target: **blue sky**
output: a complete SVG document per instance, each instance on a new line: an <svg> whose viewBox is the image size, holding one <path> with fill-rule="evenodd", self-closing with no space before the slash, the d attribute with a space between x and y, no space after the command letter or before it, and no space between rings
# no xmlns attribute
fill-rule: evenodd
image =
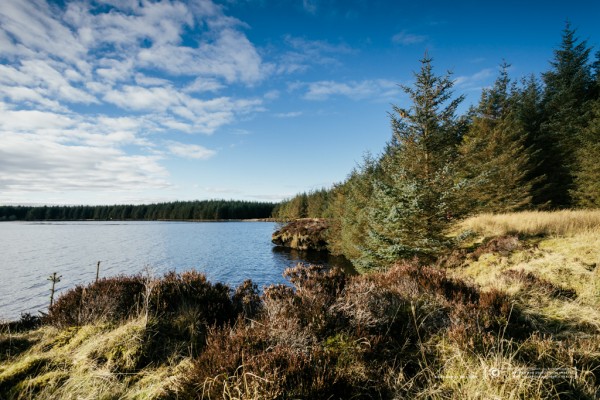
<svg viewBox="0 0 600 400"><path fill-rule="evenodd" d="M578 29L579 36L598 51L600 6L597 1L418 2L363 0L213 0L176 1L110 0L84 1L2 0L0 11L0 204L114 204L219 198L274 201L342 181L367 151L379 153L391 135L388 116L392 104L407 105L407 99L397 84L410 85L425 50L433 57L436 72L454 71L455 93L468 96L462 110L478 99L481 88L491 84L503 59L510 63L513 79L546 71L567 19Z"/></svg>

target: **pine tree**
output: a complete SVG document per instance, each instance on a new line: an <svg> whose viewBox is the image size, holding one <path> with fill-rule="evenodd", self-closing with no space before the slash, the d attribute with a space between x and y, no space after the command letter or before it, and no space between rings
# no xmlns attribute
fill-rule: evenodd
<svg viewBox="0 0 600 400"><path fill-rule="evenodd" d="M460 157L459 162L461 176L469 182L463 196L466 205L472 213L483 212L506 212L524 208L531 203L531 183L528 179L530 164L530 151L525 146L525 131L519 119L517 104L519 97L514 87L511 87L508 71L509 65L505 62L501 67L500 73L492 88L483 90L479 104L473 111L472 122L459 148Z"/></svg>
<svg viewBox="0 0 600 400"><path fill-rule="evenodd" d="M364 158L362 165L352 171L347 180L342 184L336 186L332 191L326 215L331 223L328 229L328 248L334 254L341 254L358 266L357 261L362 255L362 250L368 230L368 216L367 209L371 203L373 196L373 182L377 180L380 172L380 162L367 153Z"/></svg>
<svg viewBox="0 0 600 400"><path fill-rule="evenodd" d="M568 22L563 32L561 45L554 53L554 58L551 62L551 70L543 74L545 86L543 103L544 107L545 121L541 127L543 135L554 143L551 153L544 154L542 160L542 166L549 182L548 189L542 193L538 201L543 203L548 201L552 207L568 207L571 203L571 194L573 190L573 180L576 164L575 153L581 142L581 133L586 124L585 117L593 90L593 83L590 66L588 62L590 50L585 41L581 41L575 36L576 32Z"/></svg>
<svg viewBox="0 0 600 400"><path fill-rule="evenodd" d="M571 193L577 206L589 208L600 208L600 164L597 159L600 154L600 98L595 100L589 114L589 124L583 131L581 143L577 153L578 168L575 174L575 187Z"/></svg>
<svg viewBox="0 0 600 400"><path fill-rule="evenodd" d="M527 174L525 178L531 185L532 204L539 208L545 208L550 206L545 193L552 192L552 183L547 180L545 168L556 158L544 159L547 155L554 154L558 151L556 142L547 137L547 132L541 130L541 126L543 122L544 114L542 102L543 91L539 82L532 73L521 81L521 86L514 95L515 101L513 105L518 120L523 130L524 138L523 144L528 151L530 160Z"/></svg>
<svg viewBox="0 0 600 400"><path fill-rule="evenodd" d="M442 77L434 75L430 58L426 55L421 61L421 71L415 74L416 81L414 88L402 87L414 103L408 110L393 105L393 111L390 115L393 137L381 162L382 176L374 180L371 204L368 208L369 228L359 265L364 268L384 266L400 258L431 255L445 246L446 240L444 233L450 222L450 217L455 213L457 188L454 179L453 164L457 145L463 133L463 124L455 117L456 109L464 97L452 98L452 81L449 73Z"/></svg>

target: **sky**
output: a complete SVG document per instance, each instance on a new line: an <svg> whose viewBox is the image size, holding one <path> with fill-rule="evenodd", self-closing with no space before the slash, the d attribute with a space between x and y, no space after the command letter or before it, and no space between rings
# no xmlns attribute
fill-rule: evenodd
<svg viewBox="0 0 600 400"><path fill-rule="evenodd" d="M600 49L600 1L458 1L310 0L76 0L0 0L0 204L47 205L139 204L180 200L229 199L276 201L343 181L368 152L378 155L391 137L389 114L393 105L410 106L409 100L399 85L410 85L425 53L432 57L436 74L453 73L455 95L465 94L462 112L478 100L482 88L492 85L503 59L511 64L510 75L514 79L547 71L567 19L594 51Z"/></svg>

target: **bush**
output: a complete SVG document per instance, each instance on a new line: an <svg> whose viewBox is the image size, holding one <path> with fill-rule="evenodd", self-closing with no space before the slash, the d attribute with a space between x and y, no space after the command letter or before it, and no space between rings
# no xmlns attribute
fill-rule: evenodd
<svg viewBox="0 0 600 400"><path fill-rule="evenodd" d="M47 321L53 325L60 327L82 325L102 321L118 322L128 318L138 312L141 308L145 284L144 280L140 275L135 276L121 276L101 279L85 287L80 285L60 295L48 312Z"/></svg>

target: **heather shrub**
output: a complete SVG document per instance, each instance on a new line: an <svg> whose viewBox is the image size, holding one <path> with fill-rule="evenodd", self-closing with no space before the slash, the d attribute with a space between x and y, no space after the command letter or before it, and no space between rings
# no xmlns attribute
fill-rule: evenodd
<svg viewBox="0 0 600 400"><path fill-rule="evenodd" d="M47 318L48 323L61 327L80 325L102 321L116 323L144 314L155 321L147 336L153 342L152 349L159 358L172 352L175 348L177 353L196 354L205 343L207 326L230 324L241 314L247 317L253 316L259 311L260 301L257 288L251 281L244 282L233 294L229 287L220 283L214 284L210 283L203 274L193 271L180 273L169 272L159 279L140 276L122 276L102 279L85 287L78 286L62 294L50 309Z"/></svg>
<svg viewBox="0 0 600 400"><path fill-rule="evenodd" d="M161 278L151 283L153 287L148 296L147 305L150 313L162 318L170 319L183 309L196 308L199 313L198 318L209 324L220 324L231 321L235 316L228 286L220 283L212 284L206 279L205 275L195 271L187 271L181 274L173 272L168 272Z"/></svg>
<svg viewBox="0 0 600 400"><path fill-rule="evenodd" d="M85 287L80 285L61 294L49 310L47 318L48 322L59 327L87 324L99 321L120 321L130 317L140 309L142 297L144 290L144 280L140 275L134 276L121 276L101 279Z"/></svg>
<svg viewBox="0 0 600 400"><path fill-rule="evenodd" d="M262 305L257 285L248 279L236 288L232 298L233 306L236 314L243 316L245 318L250 319L255 318L262 308Z"/></svg>
<svg viewBox="0 0 600 400"><path fill-rule="evenodd" d="M330 308L346 286L347 277L339 268L327 269L321 266L299 264L294 267L285 270L284 275L294 287L295 291L276 286L265 290L264 296L268 310L272 316L281 315L297 321L301 328L306 328L313 334L321 338L326 336L334 330L337 324L337 314L330 312ZM275 302L271 301L276 298Z"/></svg>
<svg viewBox="0 0 600 400"><path fill-rule="evenodd" d="M467 303L477 302L479 298L479 290L461 280L452 279L448 277L445 270L430 267L420 266L410 263L398 263L379 279L395 282L394 285L402 285L403 288L411 288L410 292L412 296L429 295L438 295L450 302Z"/></svg>
<svg viewBox="0 0 600 400"><path fill-rule="evenodd" d="M514 235L508 235L506 236L495 237L486 241L476 249L471 255L474 259L478 259L482 254L491 253L498 253L505 256L516 250L521 248L522 244L520 241L518 236Z"/></svg>

